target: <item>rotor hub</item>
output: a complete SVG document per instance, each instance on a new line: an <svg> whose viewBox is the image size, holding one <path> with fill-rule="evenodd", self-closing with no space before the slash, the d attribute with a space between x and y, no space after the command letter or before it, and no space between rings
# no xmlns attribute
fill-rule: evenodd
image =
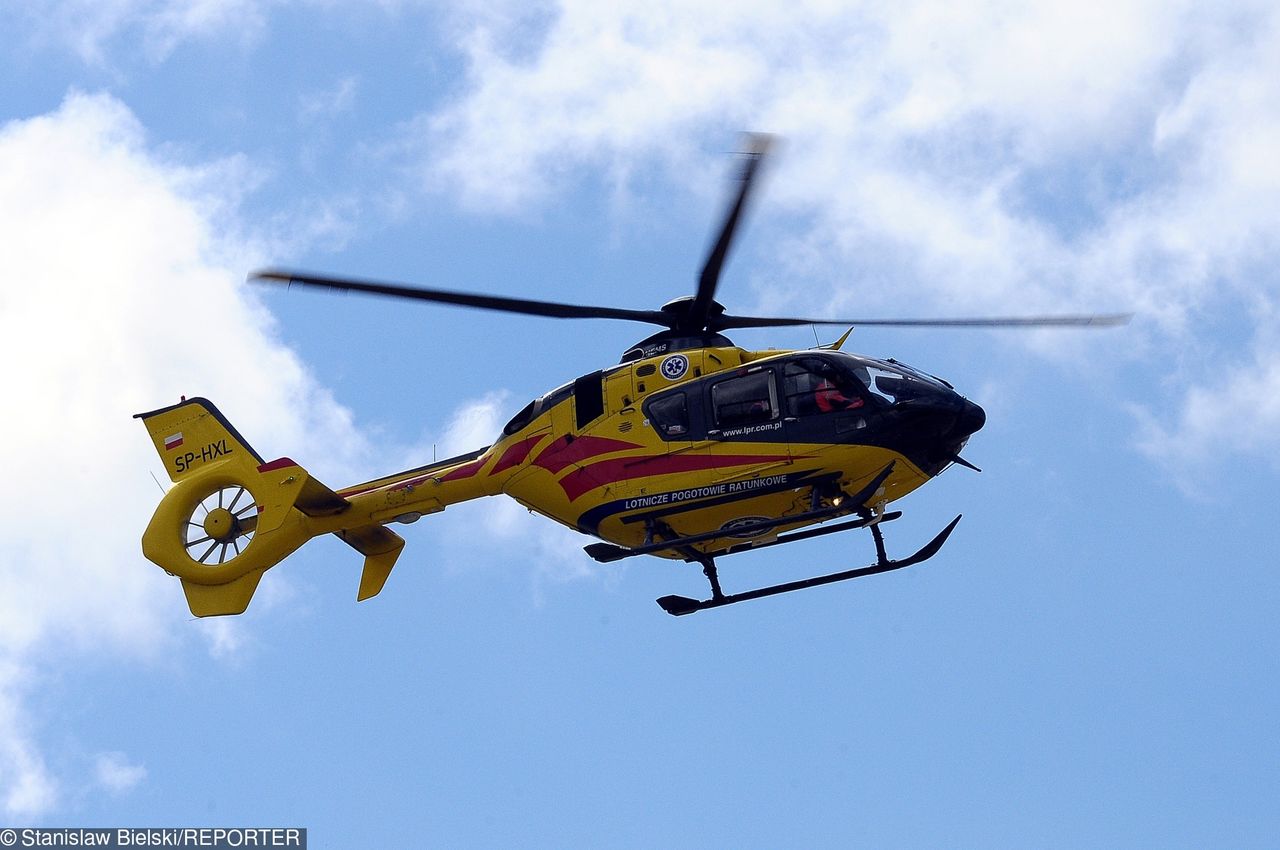
<svg viewBox="0 0 1280 850"><path fill-rule="evenodd" d="M709 303L705 315L694 316L692 313L696 300L695 296L683 296L671 300L662 306L661 312L672 317L671 326L673 330L688 332L700 332L710 327L713 323L713 319L724 314L725 307L713 298Z"/></svg>
<svg viewBox="0 0 1280 850"><path fill-rule="evenodd" d="M202 523L203 529L209 538L220 543L227 542L235 538L239 530L239 523L235 516L227 508L218 507L209 511Z"/></svg>

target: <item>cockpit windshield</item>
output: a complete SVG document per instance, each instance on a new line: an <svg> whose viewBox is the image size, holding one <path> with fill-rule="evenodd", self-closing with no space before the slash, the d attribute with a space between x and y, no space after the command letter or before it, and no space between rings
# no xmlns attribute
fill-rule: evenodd
<svg viewBox="0 0 1280 850"><path fill-rule="evenodd" d="M916 379L937 387L953 390L954 388L951 384L944 380L933 375L924 372L916 368L890 358L884 362L884 366L899 370Z"/></svg>
<svg viewBox="0 0 1280 850"><path fill-rule="evenodd" d="M941 380L913 368L892 360L884 361L844 354L841 359L852 371L859 381L873 393L890 404L932 393L939 389L948 389L948 385Z"/></svg>

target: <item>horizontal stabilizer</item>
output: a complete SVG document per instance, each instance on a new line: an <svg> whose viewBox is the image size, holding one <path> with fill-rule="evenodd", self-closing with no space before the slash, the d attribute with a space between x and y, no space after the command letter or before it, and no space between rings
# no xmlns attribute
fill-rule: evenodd
<svg viewBox="0 0 1280 850"><path fill-rule="evenodd" d="M350 503L321 482L315 479L293 460L285 457L258 466L258 473L278 472L289 473L286 483L293 483L300 478L302 484L292 487L298 491L291 504L306 515L314 517L332 516L341 513L350 507Z"/></svg>
<svg viewBox="0 0 1280 850"><path fill-rule="evenodd" d="M308 476L307 480L295 504L298 509L309 516L331 516L342 512L350 507L350 503L313 477Z"/></svg>

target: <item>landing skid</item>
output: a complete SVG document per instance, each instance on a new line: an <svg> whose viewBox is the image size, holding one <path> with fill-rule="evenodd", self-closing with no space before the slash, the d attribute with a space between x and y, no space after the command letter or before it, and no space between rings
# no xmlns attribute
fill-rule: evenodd
<svg viewBox="0 0 1280 850"><path fill-rule="evenodd" d="M961 519L958 515L927 544L912 555L902 560L889 560L886 556L881 533L877 525L870 525L877 549L877 563L869 566L812 578L790 582L729 595L721 593L714 561L709 555L700 559L713 591L712 598L701 601L677 595L670 595L659 598L656 602L668 613L679 617L698 611L841 581L858 578L908 567L929 559L939 551Z"/></svg>

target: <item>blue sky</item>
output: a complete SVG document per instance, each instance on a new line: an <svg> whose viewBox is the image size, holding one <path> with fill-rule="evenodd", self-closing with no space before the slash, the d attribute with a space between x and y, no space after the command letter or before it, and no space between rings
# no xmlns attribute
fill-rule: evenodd
<svg viewBox="0 0 1280 850"><path fill-rule="evenodd" d="M959 4L467 4L301 0L43 0L0 11L0 354L7 365L0 551L0 824L308 826L313 846L1064 846L1269 846L1277 832L1276 548L1280 391L1280 13L1267 3ZM316 540L269 574L245 617L193 621L176 583L141 558L138 540L158 498L159 464L133 415L195 394L212 398L264 456L290 455L334 487L483 445L528 398L608 363L649 330L620 323L569 323L247 287L246 272L270 263L532 297L648 308L690 291L722 204L740 130L770 130L784 138L718 295L733 311L913 316L1135 310L1122 331L1009 333L854 330L848 349L897 358L945 377L989 412L966 454L984 473L954 469L899 504L907 515L887 532L892 552L910 552L959 512L966 516L941 555L912 570L672 620L652 600L705 587L697 568L660 561L598 566L580 551L586 540L497 499L458 507L406 529L407 548L382 596L357 606L358 559L334 540ZM869 563L871 541L844 535L728 560L721 570L727 591ZM745 347L806 347L813 330L735 333Z"/></svg>

